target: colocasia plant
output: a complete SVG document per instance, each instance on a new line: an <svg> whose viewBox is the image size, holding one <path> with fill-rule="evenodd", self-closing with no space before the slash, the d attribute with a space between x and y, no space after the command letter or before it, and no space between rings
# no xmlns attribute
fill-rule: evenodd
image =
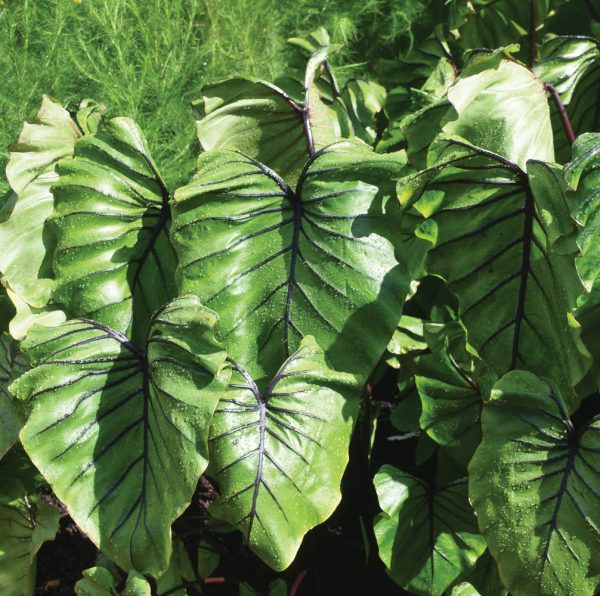
<svg viewBox="0 0 600 596"><path fill-rule="evenodd" d="M322 29L292 43L288 76L275 83L235 78L208 85L194 106L200 148L196 175L182 188L168 189L140 128L129 117L109 117L105 105L86 99L75 109L47 96L11 148L6 175L12 189L1 210L0 267L3 282L0 417L0 587L3 595L33 593L36 553L68 516L98 549L98 559L75 586L77 594L304 594L360 593L578 595L594 593L600 583L600 78L599 11L593 1L472 0L440 3L444 21L394 60L381 60L365 78L356 78L360 66L333 67L337 48Z"/></svg>

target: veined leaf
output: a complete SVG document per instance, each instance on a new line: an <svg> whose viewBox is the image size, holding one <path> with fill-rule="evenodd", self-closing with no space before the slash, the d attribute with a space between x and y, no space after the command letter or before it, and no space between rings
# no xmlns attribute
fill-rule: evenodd
<svg viewBox="0 0 600 596"><path fill-rule="evenodd" d="M386 464L375 476L374 482L382 512L376 519L374 529L379 549L379 555L386 565L392 578L405 589L412 593L439 596L463 573L474 566L478 558L486 549L485 541L479 534L475 517L468 503L466 480L454 482L440 487L431 487L421 480Z"/></svg>
<svg viewBox="0 0 600 596"><path fill-rule="evenodd" d="M16 403L8 388L11 382L26 370L26 364L23 358L18 354L16 343L7 332L0 334L0 460L16 440L25 419L21 410L21 404Z"/></svg>
<svg viewBox="0 0 600 596"><path fill-rule="evenodd" d="M36 555L43 543L54 538L57 530L60 514L58 510L43 502L34 507L24 493L19 496L13 495L13 490L8 490L9 494L3 494L4 487L2 485L0 497L0 590L4 596L33 596L35 589L35 561Z"/></svg>
<svg viewBox="0 0 600 596"><path fill-rule="evenodd" d="M211 514L241 529L251 549L275 570L283 570L292 562L306 532L329 517L339 502L341 478L347 463L350 437L357 412L361 384L354 376L333 371L327 365L322 351L312 337L305 337L298 350L288 358L262 391L244 368L232 360L233 371L231 386L215 413L211 430L209 474L215 477L220 487L220 497L210 508Z"/></svg>
<svg viewBox="0 0 600 596"><path fill-rule="evenodd" d="M445 351L421 357L415 378L416 385L422 405L422 410L419 422L421 427L436 443L451 448L449 453L466 466L480 439L480 413L482 405L481 390L471 371L464 370L447 348Z"/></svg>
<svg viewBox="0 0 600 596"><path fill-rule="evenodd" d="M545 95L545 87L529 70L510 59L509 49L490 52L482 50L471 54L460 76L447 90L447 97L432 98L424 107L405 116L397 126L406 143L409 163L417 168L425 168L427 161L427 151L437 135L441 132L454 136L459 136L472 145L498 154L525 169L528 158L551 162L554 154L549 110Z"/></svg>
<svg viewBox="0 0 600 596"><path fill-rule="evenodd" d="M315 82L316 73L328 56L329 48L325 46L316 50L308 61L301 97L293 98L283 90L267 82L236 78L217 83L204 87L202 100L198 106L202 115L196 126L200 143L205 151L217 149L236 149L263 163L291 183L296 181L307 159L319 150L340 138L341 130L336 111L324 103Z"/></svg>
<svg viewBox="0 0 600 596"><path fill-rule="evenodd" d="M557 256L550 250L556 229L550 236L537 208L535 196L527 175L519 166L494 153L470 146L458 139L441 138L436 146L438 160L436 165L400 185L401 201L408 198L411 184L423 185L417 191L420 200L414 205L426 216L431 215L437 227L437 244L429 253L427 270L445 279L459 300L461 319L466 327L468 340L476 349L491 371L499 376L515 368L523 368L552 376L568 396L568 392L583 376L588 366L584 349L577 341L575 325L567 315L574 305L568 304L562 282L566 276L564 269L572 266L573 256ZM553 168L540 163L529 162L529 169L535 168L536 177L554 177ZM556 196L543 197L544 204L555 202L559 210L564 200L561 187L556 183ZM546 191L552 184L536 183ZM549 371L548 362L554 362Z"/></svg>
<svg viewBox="0 0 600 596"><path fill-rule="evenodd" d="M598 108L598 97L600 97L600 42L592 38L578 37L554 37L546 42L542 47L540 62L533 68L536 75L545 83L551 84L557 91L563 104L566 108L573 128L576 135L600 130L600 112ZM556 106L552 102L552 123L556 145L557 158L561 161L568 159L570 152L569 141L566 135Z"/></svg>
<svg viewBox="0 0 600 596"><path fill-rule="evenodd" d="M134 569L157 576L167 567L171 552L170 525L187 507L199 477L207 463L207 438L211 416L228 378L224 365L225 354L214 338L216 314L201 306L195 297L185 297L173 301L156 313L152 321L145 352L116 331L90 320L71 321L55 328L36 328L24 343L25 353L34 368L12 384L13 393L30 403L31 413L21 433L21 439L28 454L69 510L72 517L93 542L124 569Z"/></svg>
<svg viewBox="0 0 600 596"><path fill-rule="evenodd" d="M56 282L53 298L62 304L71 317L86 317L105 324L133 338L135 342L144 341L151 314L175 295L174 276L176 258L168 238L167 228L170 216L168 204L169 195L150 156L145 139L136 124L128 118L115 118L107 123L97 134L84 137L76 143L74 158L60 162L57 170L61 177L53 187L56 205L51 220L58 240L53 264Z"/></svg>
<svg viewBox="0 0 600 596"><path fill-rule="evenodd" d="M53 210L53 198L49 188L58 179L54 169L59 160L72 154L74 145L81 132L67 111L54 99L44 95L41 107L35 118L25 123L17 143L10 148L10 159L5 173L14 192L13 203L7 219L0 224L0 271L3 282L22 303L21 312L27 317L27 308L44 309L50 300L52 284L51 258L53 248L44 232L44 223ZM35 319L23 322L19 312L11 325L11 333L18 339L22 339ZM65 319L61 313L55 313L52 320L57 324Z"/></svg>
<svg viewBox="0 0 600 596"><path fill-rule="evenodd" d="M470 497L478 517L480 527L499 566L501 576L509 591L517 596L533 594L551 595L592 594L600 581L600 420L598 415L579 428L574 428L564 401L551 385L529 372L513 371L504 376L495 386L490 399L484 406L482 417L483 438L469 466Z"/></svg>
<svg viewBox="0 0 600 596"><path fill-rule="evenodd" d="M192 183L175 192L172 238L180 258L179 270L181 291L198 295L203 303L220 313L220 335L233 359L241 363L256 380L269 379L276 371L276 366L296 350L303 335L314 335L336 370L350 370L366 376L379 359L399 319L410 279L405 266L396 259L394 246L398 235L399 209L390 198L391 184L403 168L403 154L378 155L362 143L340 142L316 153L305 165L295 190L273 171L253 159L236 152L223 151L207 153L200 156L199 171Z"/></svg>

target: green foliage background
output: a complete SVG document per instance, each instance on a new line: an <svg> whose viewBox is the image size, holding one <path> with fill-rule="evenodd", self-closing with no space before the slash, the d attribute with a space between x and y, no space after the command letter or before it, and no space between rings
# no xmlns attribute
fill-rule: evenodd
<svg viewBox="0 0 600 596"><path fill-rule="evenodd" d="M340 60L361 62L359 69L366 67L376 48L394 54L400 44L410 44L411 30L433 14L426 8L436 0L193 0L186 1L159 0L0 0L0 169L4 171L8 155L7 147L18 135L23 120L34 114L43 93L59 97L66 106L75 106L86 96L108 104L111 115L127 114L139 123L146 135L161 170L169 173L168 184L178 185L188 178L195 166L197 143L190 103L208 82L234 75L254 76L272 80L282 73L285 65L286 39L323 25L331 34L334 42L344 44ZM0 192L7 190L3 178L0 182Z"/></svg>

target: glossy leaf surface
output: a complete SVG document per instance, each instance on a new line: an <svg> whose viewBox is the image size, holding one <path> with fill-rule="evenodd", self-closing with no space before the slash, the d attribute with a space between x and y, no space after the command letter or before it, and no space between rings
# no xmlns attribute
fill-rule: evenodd
<svg viewBox="0 0 600 596"><path fill-rule="evenodd" d="M95 135L85 136L77 142L73 159L62 161L57 168L60 178L53 188L56 206L51 219L57 242L53 265L56 281L54 299L62 304L71 317L82 317L94 319L140 341L144 340L149 319L153 312L175 295L173 274L176 266L175 255L168 238L167 228L170 216L168 204L169 195L150 156L146 141L137 125L129 118L114 118Z"/></svg>
<svg viewBox="0 0 600 596"><path fill-rule="evenodd" d="M199 296L202 303L220 313L220 337L227 344L229 354L249 371L257 380L273 376L282 361L295 351L304 335L314 335L336 369L368 374L382 353L398 321L409 281L406 268L396 257L399 209L392 196L394 178L400 175L403 165L403 154L378 155L365 145L341 141L317 153L305 166L295 189L263 164L235 152L214 152L201 155L198 173L191 184L175 192L173 241L179 255L181 291Z"/></svg>
<svg viewBox="0 0 600 596"><path fill-rule="evenodd" d="M562 397L546 382L529 372L515 370L502 378L495 386L490 399L484 406L482 417L482 441L471 462L469 469L469 486L470 498L477 513L480 527L499 566L501 576L509 591L515 594L592 594L600 581L600 460L600 421L597 416L575 429Z"/></svg>
<svg viewBox="0 0 600 596"><path fill-rule="evenodd" d="M32 411L20 435L25 449L84 532L121 567L158 575L167 567L170 556L170 524L188 506L199 476L207 465L207 440L211 416L227 380L223 350L214 338L215 314L201 306L195 298L187 297L171 302L154 316L144 352L116 331L93 321L70 321L56 328L35 330L25 344L26 356L34 368L15 382L11 388L17 396L28 401Z"/></svg>
<svg viewBox="0 0 600 596"><path fill-rule="evenodd" d="M579 37L554 37L542 46L541 59L536 65L534 71L544 83L548 83L554 87L567 111L570 122L576 135L600 130L600 114L597 106L600 93L600 41L591 38ZM569 158L570 150L568 140L555 103L551 101L552 111L552 123L558 159L562 161Z"/></svg>
<svg viewBox="0 0 600 596"><path fill-rule="evenodd" d="M600 297L598 293L598 277L600 273L600 218L597 213L600 205L600 134L585 134L578 138L573 147L573 159L565 169L565 175L570 184L576 191L572 211L573 216L581 227L578 237L578 243L581 253L576 260L577 269L586 289L591 295L579 299L589 306L600 303Z"/></svg>
<svg viewBox="0 0 600 596"><path fill-rule="evenodd" d="M564 388L565 394L581 379L588 365L584 349L578 343L575 325L568 314L573 305L569 304L563 281L574 257L555 255L550 248L558 232L545 225L537 203L552 205L555 211L566 211L561 187L552 168L541 163L529 162L529 170L535 169L535 176L544 178L547 184L537 182L533 188L530 179L518 166L499 155L470 146L458 139L440 138L437 147L437 165L415 176L411 181L417 184L419 201L416 206L425 215L431 214L435 225L435 247L429 254L427 270L445 279L460 302L460 316L466 328L468 340L476 349L489 368L499 376L516 367L551 375ZM410 182L400 186L401 192L407 192ZM555 364L549 372L547 365L549 359ZM547 196L548 188L555 190Z"/></svg>
<svg viewBox="0 0 600 596"><path fill-rule="evenodd" d="M293 98L282 89L267 82L236 78L207 86L203 90L203 98L199 105L201 116L197 123L198 138L204 150L225 149L236 149L263 163L291 182L295 182L306 160L323 147L339 139L342 132L336 111L324 103L315 81L317 73L327 58L329 49L325 46L317 49L309 58L299 96Z"/></svg>
<svg viewBox="0 0 600 596"><path fill-rule="evenodd" d="M457 81L448 91L448 98L459 116L444 126L445 133L462 137L472 145L496 153L525 171L527 161L533 159L548 162L553 161L554 155L552 130L550 124L550 114L543 83L524 66L506 58L500 50L490 53L475 54Z"/></svg>
<svg viewBox="0 0 600 596"><path fill-rule="evenodd" d="M419 421L421 427L438 444L456 449L456 456L464 465L468 462L480 438L480 412L482 403L481 390L471 371L465 370L448 350L421 357L416 373L415 380L422 406L422 410Z"/></svg>
<svg viewBox="0 0 600 596"><path fill-rule="evenodd" d="M474 566L478 558L485 550L485 541L479 534L475 517L468 503L466 480L435 488L414 477L391 466L384 465L376 475L374 481L382 513L376 519L374 528L380 555L393 579L405 589L417 594L441 595L463 573Z"/></svg>
<svg viewBox="0 0 600 596"><path fill-rule="evenodd" d="M249 374L234 361L231 386L216 410L210 436L210 465L208 473L216 479L220 488L220 497L210 508L211 514L232 524L242 531L251 549L275 570L282 570L292 562L306 532L329 517L339 502L341 478L347 463L349 442L358 408L360 385L354 376L333 371L326 365L322 351L312 337L307 337L279 370L265 388L260 389Z"/></svg>

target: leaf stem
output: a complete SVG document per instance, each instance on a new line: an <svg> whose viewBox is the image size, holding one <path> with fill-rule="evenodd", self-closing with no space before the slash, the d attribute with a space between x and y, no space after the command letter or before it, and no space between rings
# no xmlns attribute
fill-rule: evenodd
<svg viewBox="0 0 600 596"><path fill-rule="evenodd" d="M307 570L305 569L301 571L300 572L294 581L291 587L289 592L289 596L296 596L296 594L302 582L307 574Z"/></svg>
<svg viewBox="0 0 600 596"><path fill-rule="evenodd" d="M305 104L302 111L302 120L305 137L309 155L310 158L314 157L315 153L315 149L313 136L310 121L310 110L308 104L308 93L307 91Z"/></svg>
<svg viewBox="0 0 600 596"><path fill-rule="evenodd" d="M564 130L570 145L572 146L576 138L570 118L557 90L552 84L545 84L545 88L549 93L559 113Z"/></svg>

